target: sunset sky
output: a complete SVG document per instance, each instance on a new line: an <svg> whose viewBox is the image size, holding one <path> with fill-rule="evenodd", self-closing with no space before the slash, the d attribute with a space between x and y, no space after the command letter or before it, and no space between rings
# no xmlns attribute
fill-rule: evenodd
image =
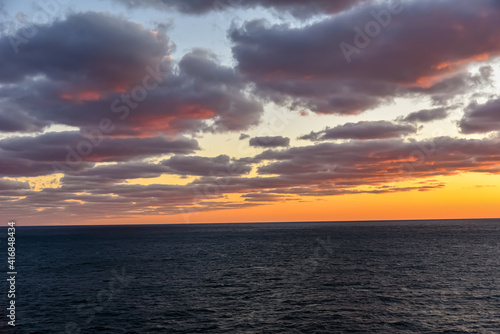
<svg viewBox="0 0 500 334"><path fill-rule="evenodd" d="M420 0L416 1L328 0L93 0L87 1L49 0L45 1L0 1L0 211L5 220L14 219L21 225L188 223L470 218L500 218L500 0Z"/></svg>

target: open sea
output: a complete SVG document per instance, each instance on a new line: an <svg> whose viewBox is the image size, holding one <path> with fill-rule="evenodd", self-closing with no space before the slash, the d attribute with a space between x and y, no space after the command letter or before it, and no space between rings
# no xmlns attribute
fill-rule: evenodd
<svg viewBox="0 0 500 334"><path fill-rule="evenodd" d="M71 227L16 227L16 328L7 327L6 280L2 285L0 333L288 333L500 333L500 220L451 220L439 221L303 223ZM2 258L7 258L7 229L1 228ZM7 271L6 261L2 260L3 278Z"/></svg>

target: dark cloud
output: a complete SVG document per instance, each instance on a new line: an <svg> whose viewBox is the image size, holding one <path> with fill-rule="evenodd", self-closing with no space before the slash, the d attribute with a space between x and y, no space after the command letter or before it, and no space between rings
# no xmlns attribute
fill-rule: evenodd
<svg viewBox="0 0 500 334"><path fill-rule="evenodd" d="M0 82L7 84L0 87L0 120L3 120L0 130L12 132L38 131L52 124L62 124L82 128L96 128L104 116L115 121L112 135L145 136L155 136L159 133L175 134L181 132L211 132L240 131L259 123L263 110L261 103L246 93L247 84L234 69L219 64L217 58L210 51L196 49L185 55L176 63L169 57L174 48L163 28L153 32L139 25L114 16L98 13L89 12L69 16L66 20L40 27L37 34L25 44L19 45L20 51L16 54L13 50L8 35L0 39Z"/></svg>
<svg viewBox="0 0 500 334"><path fill-rule="evenodd" d="M223 177L235 175L241 175L249 173L252 167L242 162L237 161L231 163L230 157L226 155L221 155L213 158L194 156L174 156L162 163L164 165L170 167L171 171L177 174L186 175L213 176L221 176Z"/></svg>
<svg viewBox="0 0 500 334"><path fill-rule="evenodd" d="M468 1L464 0L424 1L403 2L402 7L394 10L389 23L387 5L364 6L299 28L281 24L271 25L261 20L248 22L239 28L233 28L229 34L234 44L232 50L240 71L256 83L260 94L277 102L308 108L318 113L337 114L357 114L391 100L395 97L427 95L437 103L443 103L458 94L467 93L471 87L487 83L492 68L485 67L479 75L466 74L467 64L489 60L500 53L500 44L496 37L500 32L497 18L500 14L500 7L490 0ZM357 33L355 28L363 29L379 24L380 32L370 37L364 33ZM345 42L358 51L346 57L341 47ZM357 38L357 34L367 36Z"/></svg>
<svg viewBox="0 0 500 334"><path fill-rule="evenodd" d="M445 186L443 183L430 183L430 184L411 187L404 187L382 186L361 190L349 189L335 188L325 189L310 187L296 187L291 189L281 190L273 190L269 193L276 194L281 194L285 193L289 195L306 196L312 196L316 197L321 196L332 196L356 194L382 194L413 191L429 191L439 189Z"/></svg>
<svg viewBox="0 0 500 334"><path fill-rule="evenodd" d="M176 62L169 57L174 48L162 27L152 32L139 25L111 15L90 12L70 15L65 19L39 27L36 36L18 45L18 53L13 49L8 35L0 38L0 132L39 132L52 125L65 125L78 127L82 131L53 132L32 136L16 136L0 140L0 175L11 177L33 177L58 173L64 174L56 188L46 188L41 191L30 190L20 183L1 183L0 193L7 198L1 212L53 218L127 216L132 212L167 214L179 213L182 208L198 203L194 211L248 207L250 203L213 203L207 199L218 199L224 195L205 196L200 200L195 199L197 186L127 185L121 183L140 178L153 178L166 174L191 175L244 175L252 169L248 164L222 156L212 158L183 156L199 150L198 142L183 137L181 132L210 132L241 131L259 123L263 110L261 103L248 93L247 83L236 70L221 65L215 55L205 50L195 49ZM147 158L161 159L165 154L179 154L174 158L155 164L142 161ZM25 197L13 201L8 196ZM152 209L151 205L165 209Z"/></svg>
<svg viewBox="0 0 500 334"><path fill-rule="evenodd" d="M12 214L19 218L29 217L42 223L46 221L50 222L54 219L73 219L112 218L129 217L138 214L145 216L149 214L162 215L182 214L187 219L190 213L212 210L234 209L256 205L254 204L228 201L222 192L205 195L204 188L194 185L168 185L156 184L144 185L132 184L98 183L79 180L72 177L66 177L62 179L63 183L60 188L46 188L41 191L23 191L24 198L4 204L0 201L1 212L7 215ZM214 201L219 199L225 199L224 202Z"/></svg>
<svg viewBox="0 0 500 334"><path fill-rule="evenodd" d="M80 170L91 167L97 162L111 162L137 160L164 154L187 154L199 149L198 143L194 140L185 139L169 140L162 138L101 138L99 143L98 138L91 139L83 137L77 132L54 132L32 137L16 137L0 140L0 169L3 176L33 176L51 174L55 172L55 168L59 171L65 171Z"/></svg>
<svg viewBox="0 0 500 334"><path fill-rule="evenodd" d="M123 182L130 179L147 178L155 178L165 174L205 176L227 177L243 175L249 173L252 168L249 164L239 161L232 161L227 155L222 155L212 158L196 156L189 156L177 155L156 164L143 162L133 162L121 163L110 165L103 165L92 168L79 171L69 171L61 181L66 185L80 185L85 184L95 186Z"/></svg>
<svg viewBox="0 0 500 334"><path fill-rule="evenodd" d="M0 194L5 191L14 190L26 189L30 189L30 186L28 182L24 182L9 180L1 178L0 179Z"/></svg>
<svg viewBox="0 0 500 334"><path fill-rule="evenodd" d="M126 1L130 6L148 6L194 14L223 10L232 6L239 8L263 7L305 18L318 13L335 14L298 26L251 21L229 32L237 68L225 66L208 50L194 49L174 61L170 56L175 49L163 25L151 30L120 17L99 13L77 13L38 28L36 36L13 47L8 35L0 37L0 133L12 135L0 140L0 181L0 209L3 214L49 220L100 219L152 215L167 215L248 207L305 196L328 196L365 193L379 194L407 191L428 191L444 187L433 177L468 172L498 174L500 161L498 138L468 140L446 137L423 141L400 138L417 132L416 124L445 118L457 95L471 93L492 83L493 67L481 66L476 74L469 71L469 65L494 59L500 52L498 17L500 8L494 0L408 1L385 25L387 3L370 1L290 0L258 0L222 2L200 1L134 1ZM183 136L207 132L241 132L240 141L250 137L242 132L259 123L263 114L263 103L271 101L295 109L327 114L357 114L390 102L397 97L422 97L429 98L436 108L412 113L393 122L385 121L349 123L309 134L301 138L320 141L346 139L351 141L327 142L301 147L289 147L290 139L283 137L251 137L250 145L269 149L256 156L233 159L225 154L214 157L190 156L200 149L197 142ZM500 130L499 101L494 99L483 105L471 104L459 125L463 133L483 133ZM362 29L376 21L385 26L362 47L356 44L356 26ZM38 192L26 182L14 181L7 177L37 177L55 174L49 186ZM145 178L153 179L163 175L194 176L183 184L142 184ZM52 125L74 126L82 131L38 133ZM358 49L346 58L341 46L347 43ZM245 200L233 201L235 193Z"/></svg>
<svg viewBox="0 0 500 334"><path fill-rule="evenodd" d="M276 10L280 12L287 12L299 18L307 18L316 14L331 14L339 12L360 4L372 2L369 0L310 0L306 2L302 0L206 0L192 0L188 1L182 0L114 0L131 7L151 7L168 11L174 10L189 14L202 14L213 11L221 11L241 8L246 9L260 7Z"/></svg>
<svg viewBox="0 0 500 334"><path fill-rule="evenodd" d="M364 184L379 180L396 180L400 177L426 177L434 175L444 175L462 171L472 170L477 171L494 167L500 160L500 148L497 141L488 139L478 140L471 140L442 137L420 142L414 141L407 142L400 140L352 141L344 143L324 143L311 146L291 148L287 150L275 151L271 150L264 152L256 157L257 161L273 161L258 169L259 174L272 174L292 176L297 179L314 178L316 182L330 178L345 181L356 184Z"/></svg>
<svg viewBox="0 0 500 334"><path fill-rule="evenodd" d="M259 193L250 193L240 196L243 198L248 202L262 202L267 203L271 202L282 201L286 199L286 197L273 194Z"/></svg>
<svg viewBox="0 0 500 334"><path fill-rule="evenodd" d="M84 184L90 184L92 183L97 186L114 183L119 183L129 179L148 178L153 178L158 177L165 173L169 172L169 168L159 164L152 164L141 162L130 162L128 163L120 163L112 165L103 165L80 171L69 171L61 180L65 186L69 185L73 185L81 187Z"/></svg>
<svg viewBox="0 0 500 334"><path fill-rule="evenodd" d="M272 147L286 147L290 145L290 139L285 137L279 136L269 137L271 136L267 136L265 137L257 137L251 138L249 142L250 146L257 147L271 148Z"/></svg>
<svg viewBox="0 0 500 334"><path fill-rule="evenodd" d="M332 128L328 128L322 131L316 132L312 132L299 138L299 139L303 139L317 141L325 140L348 139L361 139L365 140L370 139L383 139L396 138L416 133L417 129L415 126L407 124L398 124L387 121L363 121L356 123L348 123Z"/></svg>
<svg viewBox="0 0 500 334"><path fill-rule="evenodd" d="M482 105L475 103L473 103L468 107L466 113L458 125L463 133L484 133L494 131L500 131L500 99L493 99Z"/></svg>
<svg viewBox="0 0 500 334"><path fill-rule="evenodd" d="M414 94L421 94L430 96L434 105L444 105L453 110L453 106L449 106L450 102L452 102L454 98L461 95L465 95L475 90L483 88L488 86L492 86L493 70L492 66L482 66L477 73L472 73L466 72L455 74L449 78L445 78L440 82L428 87L413 87L407 90Z"/></svg>
<svg viewBox="0 0 500 334"><path fill-rule="evenodd" d="M254 193L257 189L260 193L311 196L329 196L346 194L369 193L377 194L404 191L426 191L442 188L444 184L431 179L436 176L452 175L464 172L499 173L498 166L500 159L500 147L498 141L485 139L481 140L469 140L446 137L440 137L432 140L420 141L389 140L355 141L340 143L325 143L309 146L292 148L281 150L268 150L255 157L254 162L262 165L258 169L258 176L247 178L225 177L227 178L205 177L195 181L191 184L199 188L217 189L222 193ZM397 182L414 183L407 186L392 186Z"/></svg>
<svg viewBox="0 0 500 334"><path fill-rule="evenodd" d="M242 177L238 174L224 173L231 160L226 157L209 158L180 156L157 164L130 162L97 167L77 172L69 172L62 180L59 188L47 188L38 192L30 190L20 184L20 189L9 190L16 195L27 197L0 206L5 214L16 212L28 216L59 218L84 217L124 217L136 214L186 214L203 211L240 208L282 200L294 200L293 196L329 196L365 193L378 194L407 191L427 191L442 188L443 184L432 180L434 176L451 175L464 172L499 173L500 147L497 141L485 139L481 140L469 140L444 137L421 142L397 140L352 141L341 143L323 143L309 146L265 151L254 158L253 163L259 163L258 176ZM141 185L120 183L130 178L155 177L164 173L184 173L205 175L185 185L165 185L157 184ZM244 202L234 202L228 199L228 194L241 194ZM414 182L403 186L394 186L393 182Z"/></svg>
<svg viewBox="0 0 500 334"><path fill-rule="evenodd" d="M4 29L8 28L9 23L7 23L7 20L11 19L9 14L5 9L5 5L3 0L1 1L0 2L0 16L3 16L4 18L0 23L0 31L1 33Z"/></svg>
<svg viewBox="0 0 500 334"><path fill-rule="evenodd" d="M35 76L43 76L53 80L73 82L74 89L79 88L80 92L67 91L62 94L77 94L86 89L99 91L128 88L144 75L145 66L155 66L162 61L164 57L172 52L174 48L165 34L161 33L155 35L140 25L114 16L101 13L87 12L74 14L61 21L56 21L50 25L37 27L37 34L25 43L19 44L19 52L15 53L11 44L10 36L5 36L0 39L0 82L7 83L19 82L24 78ZM18 31L18 35L22 36L22 31Z"/></svg>
<svg viewBox="0 0 500 334"><path fill-rule="evenodd" d="M30 115L24 111L8 105L8 103L4 103L0 108L0 132L40 132L46 127L50 125L49 121L40 120Z"/></svg>
<svg viewBox="0 0 500 334"><path fill-rule="evenodd" d="M435 108L433 109L426 109L411 113L406 116L399 118L398 120L403 122L418 123L426 123L447 118L449 108Z"/></svg>

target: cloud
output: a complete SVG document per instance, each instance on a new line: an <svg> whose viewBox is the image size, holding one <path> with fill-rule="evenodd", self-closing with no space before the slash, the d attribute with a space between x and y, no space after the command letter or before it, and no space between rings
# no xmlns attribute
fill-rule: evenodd
<svg viewBox="0 0 500 334"><path fill-rule="evenodd" d="M4 207L8 208L10 203L11 203L20 197L24 196L31 188L28 182L25 182L10 180L4 178L0 178L0 208ZM7 210L2 209L2 213Z"/></svg>
<svg viewBox="0 0 500 334"><path fill-rule="evenodd" d="M165 174L187 176L185 175L200 176L211 176L222 177L237 176L247 174L251 171L252 167L244 162L238 161L232 161L227 155L222 155L212 158L196 156L191 156L177 155L158 163L136 162L127 162L110 165L103 165L79 171L70 171L60 180L65 187L80 187L84 186L88 189L94 188L98 189L101 187L124 182L128 180L147 178L155 178Z"/></svg>
<svg viewBox="0 0 500 334"><path fill-rule="evenodd" d="M383 139L396 138L416 133L417 129L415 126L407 124L398 124L388 121L363 121L356 123L348 123L332 128L328 128L322 131L316 132L311 132L310 134L302 136L298 139L303 139L317 141L343 139L360 139L364 140L371 139Z"/></svg>
<svg viewBox="0 0 500 334"><path fill-rule="evenodd" d="M6 132L4 133L15 132L26 132L24 133L41 132L45 128L49 126L51 122L37 119L37 118L30 115L24 111L8 105L8 103L4 103L0 108L0 132Z"/></svg>
<svg viewBox="0 0 500 334"><path fill-rule="evenodd" d="M34 76L43 76L53 80L70 81L74 83L70 88L80 88L80 92L68 90L62 94L77 94L86 89L99 91L108 90L123 90L136 83L142 77L146 66L155 66L174 50L174 46L170 42L165 33L154 34L140 25L112 15L91 12L71 14L64 20L52 22L52 24L38 27L37 34L27 42L19 45L19 53L14 52L8 35L0 39L0 54L3 61L0 65L0 82L7 83L15 83ZM18 34L23 35L20 30ZM129 47L134 44L134 48Z"/></svg>
<svg viewBox="0 0 500 334"><path fill-rule="evenodd" d="M368 184L385 180L395 181L399 178L414 177L425 177L451 174L461 171L490 171L500 162L500 148L497 141L488 139L478 140L470 140L445 137L440 137L431 140L406 142L399 139L378 140L370 141L353 141L342 143L323 143L311 146L291 148L287 150L267 150L256 157L257 161L272 161L258 169L259 174L274 174L302 179L314 178L314 182L325 182L329 179L335 179L338 186L340 180L354 184Z"/></svg>
<svg viewBox="0 0 500 334"><path fill-rule="evenodd" d="M23 182L10 180L2 178L0 178L0 194L3 194L4 191L16 190L25 189L30 189L30 186L28 182Z"/></svg>
<svg viewBox="0 0 500 334"><path fill-rule="evenodd" d="M259 193L250 193L240 196L243 198L248 202L261 202L266 203L273 202L282 201L286 199L286 197L273 194Z"/></svg>
<svg viewBox="0 0 500 334"><path fill-rule="evenodd" d="M426 109L418 111L411 113L406 116L399 118L398 120L403 122L418 123L426 123L447 118L449 108L436 108L432 109Z"/></svg>
<svg viewBox="0 0 500 334"><path fill-rule="evenodd" d="M434 180L433 176L452 175L462 172L499 173L500 149L498 142L490 139L473 140L443 137L424 141L406 141L399 139L323 143L307 146L265 151L251 159L236 162L225 156L211 158L201 157L177 156L156 164L133 161L69 172L63 177L59 188L47 188L38 192L30 190L21 184L14 184L11 196L22 196L22 199L0 203L0 207L6 215L16 212L25 216L59 218L110 218L125 217L137 214L142 216L156 214L170 215L213 210L232 209L264 204L284 199L292 200L299 196L310 196L315 197L367 193L378 194L407 191L428 191L442 188L444 184ZM140 184L124 184L124 180L147 177L156 177L165 173L176 173L202 176L185 185ZM228 165L241 163L241 171L249 170L250 164L258 164L257 176L241 177L239 173L226 173ZM240 194L245 201L231 201L228 194ZM400 186L397 182L406 182Z"/></svg>
<svg viewBox="0 0 500 334"><path fill-rule="evenodd" d="M473 133L485 133L493 131L500 131L500 99L493 99L484 104L480 105L476 103L473 103L469 105L465 114L459 124L461 131L468 134Z"/></svg>
<svg viewBox="0 0 500 334"><path fill-rule="evenodd" d="M270 136L266 137L257 137L251 138L249 142L250 146L257 147L262 147L266 148L275 147L286 147L290 145L290 139L285 137L280 136L268 137Z"/></svg>
<svg viewBox="0 0 500 334"><path fill-rule="evenodd" d="M233 43L232 52L238 63L237 68L258 86L257 92L265 97L282 104L310 109L320 114L357 114L391 101L396 96L416 97L424 95L432 98L437 103L444 103L458 94L468 93L474 87L488 84L488 78L491 74L491 67L485 67L477 76L467 72L469 64L483 62L497 57L500 52L500 43L496 37L500 32L496 19L500 13L500 6L491 0L465 1L436 1L425 0L407 2L395 13L389 14L387 7L380 4L360 7L301 27L279 24L272 25L262 20L254 20L232 29L229 35ZM380 32L374 37L357 37L357 27L362 31L370 24L380 26ZM360 51L353 54L349 64L340 46L347 43ZM384 14L384 24L377 23L377 17Z"/></svg>
<svg viewBox="0 0 500 334"><path fill-rule="evenodd" d="M153 164L142 162L128 162L124 163L119 163L112 165L103 165L79 171L73 170L69 171L60 181L66 186L71 185L76 187L89 186L101 186L116 183L120 183L130 179L147 178L155 178L169 172L169 168L159 164Z"/></svg>
<svg viewBox="0 0 500 334"><path fill-rule="evenodd" d="M260 7L268 9L273 9L280 12L287 12L299 18L307 18L316 14L331 14L339 12L360 4L372 2L369 0L310 0L305 3L301 0L288 0L286 1L278 0L197 0L193 1L177 0L114 0L131 7L151 7L162 10L169 11L175 10L187 14L194 14L198 15L214 11L223 11L231 9L246 9Z"/></svg>
<svg viewBox="0 0 500 334"><path fill-rule="evenodd" d="M33 137L29 136L8 138L0 140L0 169L3 176L34 176L51 174L57 171L62 172L89 168L98 162L114 162L138 160L148 157L166 154L187 154L199 149L198 143L194 140L185 139L169 140L162 138L111 138L91 139L83 137L80 133L73 131L48 133ZM100 141L97 145L96 139Z"/></svg>
<svg viewBox="0 0 500 334"><path fill-rule="evenodd" d="M211 176L228 176L248 174L252 168L243 162L235 162L231 163L229 155L220 155L219 156L212 158L196 156L174 156L169 159L162 162L163 165L170 167L171 171L177 174L186 175Z"/></svg>
<svg viewBox="0 0 500 334"><path fill-rule="evenodd" d="M229 67L220 65L216 56L207 50L195 49L176 62L169 57L175 48L168 38L166 30L162 28L152 31L122 18L100 13L88 12L71 15L66 19L39 28L37 34L25 44L19 46L19 53L14 53L8 35L0 39L0 56L4 60L0 65L0 90L2 102L0 109L1 130L12 132L27 132L40 131L52 124L61 124L81 128L96 128L104 117L114 121L114 131L109 135L122 136L155 136L166 133L172 135L184 132L217 132L240 131L259 123L263 110L261 103L246 93L247 84L238 72ZM12 117L13 112L19 117Z"/></svg>
<svg viewBox="0 0 500 334"><path fill-rule="evenodd" d="M431 179L436 176L453 175L463 172L471 172L499 174L498 165L500 161L500 148L497 141L488 139L478 140L470 140L447 137L441 137L430 140L422 141L406 141L399 139L360 141L352 141L340 143L324 143L308 146L291 148L280 150L268 150L254 157L253 162L259 165L256 176L244 178L230 177L221 178L213 177L206 177L193 181L192 185L201 188L218 189L223 193L252 193L281 194L318 197L349 194L370 193L376 194L405 191L427 191L444 187L444 183ZM404 181L404 185L393 185Z"/></svg>
<svg viewBox="0 0 500 334"><path fill-rule="evenodd" d="M229 34L236 67L224 65L211 51L195 48L175 60L171 57L176 48L162 25L150 29L120 17L102 13L76 13L39 27L36 36L18 45L16 54L7 35L0 37L0 169L0 208L3 214L50 220L56 219L111 218L177 214L248 207L306 196L316 197L366 193L377 194L407 191L428 191L445 187L435 177L467 172L499 174L500 154L498 136L482 139L436 138L422 141L403 137L417 133L417 124L446 118L457 97L466 98L480 88L492 85L493 67L480 65L497 57L500 51L498 18L500 6L493 0L405 1L401 12L393 12L388 23L385 2L312 0L227 2L228 8L209 1L158 1L128 2L131 6L148 6L190 14L201 14L233 7L242 9L262 7L304 18L317 14L328 14L300 25L272 24L259 20L232 27ZM249 145L267 149L258 155L234 158L224 154L210 157L197 155L201 149L196 140L206 133L233 132L243 141L251 137L243 132L260 123L264 112L263 103L273 102L300 111L309 110L321 114L355 115L391 102L396 98L423 98L435 106L400 117L396 121L352 122L300 137L318 142L290 148L290 139L282 136L250 138ZM500 130L499 103L496 97L484 104L471 103L459 125L463 133L484 133ZM381 33L369 38L358 35L372 22L379 22ZM167 182L169 174L184 177L181 184L142 184L146 178L152 183ZM71 126L81 131L47 132L55 125ZM44 182L46 174L57 180L48 187L29 187ZM341 43L348 43L358 50L346 57ZM9 178L32 177L27 183ZM103 131L102 122L109 124L108 131ZM364 38L367 45L362 47L357 43Z"/></svg>

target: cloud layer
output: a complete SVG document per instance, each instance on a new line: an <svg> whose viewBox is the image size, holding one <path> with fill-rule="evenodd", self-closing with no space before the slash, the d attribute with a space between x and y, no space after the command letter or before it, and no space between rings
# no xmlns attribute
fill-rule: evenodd
<svg viewBox="0 0 500 334"><path fill-rule="evenodd" d="M421 110L411 113L406 116L401 118L400 121L404 122L417 123L426 123L431 122L437 120L441 120L445 119L448 115L448 108L436 108L432 109L425 109Z"/></svg>
<svg viewBox="0 0 500 334"><path fill-rule="evenodd" d="M265 137L257 137L251 138L249 142L250 146L257 147L263 147L267 148L276 147L286 147L290 145L290 139L285 137L280 136L276 136L272 137L269 136Z"/></svg>
<svg viewBox="0 0 500 334"><path fill-rule="evenodd" d="M459 125L463 133L483 133L495 131L500 131L500 99L493 99L482 105L478 105L477 103L472 103L468 108L464 116Z"/></svg>
<svg viewBox="0 0 500 334"><path fill-rule="evenodd" d="M222 11L241 8L246 9L260 7L268 9L274 9L281 12L287 12L299 18L307 18L316 14L333 14L357 5L371 2L371 0L310 0L306 3L301 0L220 0L197 0L193 1L177 0L115 0L124 4L130 7L150 7L162 10L169 11L175 10L187 14L204 14L213 11Z"/></svg>
<svg viewBox="0 0 500 334"><path fill-rule="evenodd" d="M263 111L262 105L255 99L247 96L244 92L246 85L233 69L220 65L214 55L207 51L197 49L187 54L175 65L169 54L175 49L164 30L150 31L139 25L114 16L100 13L89 12L69 16L66 20L41 27L35 37L27 43L19 46L20 53L13 52L8 36L0 39L0 55L4 61L0 65L0 82L6 85L0 87L0 97L3 101L0 111L1 130L7 132L26 132L39 131L52 124L61 124L82 128L96 127L104 117L114 120L114 130L110 135L154 136L160 133L175 134L181 132L220 132L246 129L258 123Z"/></svg>
<svg viewBox="0 0 500 334"><path fill-rule="evenodd" d="M233 45L233 54L238 62L238 69L257 85L259 93L275 101L292 106L301 106L322 114L358 114L392 100L395 96L428 96L438 103L442 103L479 85L487 84L492 68L485 67L476 76L466 73L467 65L497 57L500 51L500 43L496 37L500 33L496 20L500 12L500 6L492 0L466 1L435 1L425 0L404 2L398 8L376 4L349 11L299 28L281 24L271 24L262 20L251 21L233 29L230 34Z"/></svg>
<svg viewBox="0 0 500 334"><path fill-rule="evenodd" d="M371 139L383 139L396 138L416 133L417 129L415 126L407 124L398 124L387 121L376 121L372 122L363 121L356 123L348 123L332 128L328 128L325 130L318 132L311 132L310 134L300 137L300 139L306 139L315 141L343 139L360 139L364 140Z"/></svg>
<svg viewBox="0 0 500 334"><path fill-rule="evenodd" d="M213 12L232 10L240 13L253 8L271 9L278 14L273 22L257 19L230 25L226 42L234 58L224 63L210 50L193 47L180 54L170 37L171 29L161 24L144 26L122 16L99 12L73 12L37 28L37 33L26 41L4 34L0 39L0 208L6 215L45 219L99 219L157 215L189 215L194 212L235 209L317 197L366 193L379 194L408 191L430 191L447 186L436 178L463 173L500 174L500 98L490 92L495 84L495 65L500 52L500 4L494 0L389 1L271 0L228 1L116 0L128 6L210 17ZM302 128L294 133L286 126L270 134L273 113L282 109L294 115L313 118L296 121ZM425 107L397 110L382 107L397 104L400 99L429 105ZM447 136L429 137L429 128L448 121ZM221 138L230 145L241 144L247 151L219 146ZM335 124L323 124L324 114L334 115ZM290 141L301 133L303 141ZM458 118L450 110L462 113Z"/></svg>

